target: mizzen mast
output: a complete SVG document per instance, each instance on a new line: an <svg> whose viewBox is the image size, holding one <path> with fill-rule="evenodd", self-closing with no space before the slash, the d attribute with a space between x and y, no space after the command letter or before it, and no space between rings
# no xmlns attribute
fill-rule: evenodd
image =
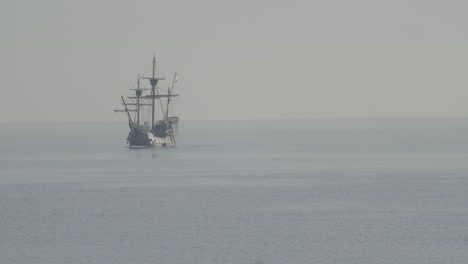
<svg viewBox="0 0 468 264"><path fill-rule="evenodd" d="M179 81L178 80L178 75L177 70L174 75L174 78L171 86L168 87L167 101L166 116L166 120L169 120L169 109L172 92L174 88L175 82ZM177 96L176 94L175 96Z"/></svg>

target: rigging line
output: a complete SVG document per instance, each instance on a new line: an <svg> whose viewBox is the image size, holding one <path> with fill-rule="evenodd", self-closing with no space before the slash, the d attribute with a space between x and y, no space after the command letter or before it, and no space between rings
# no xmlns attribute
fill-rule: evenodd
<svg viewBox="0 0 468 264"><path fill-rule="evenodd" d="M157 67L156 68L156 76L161 76L159 77L165 78L165 76L162 72L160 68L162 67L159 66Z"/></svg>
<svg viewBox="0 0 468 264"><path fill-rule="evenodd" d="M130 89L134 89L137 83L134 84L130 87Z"/></svg>
<svg viewBox="0 0 468 264"><path fill-rule="evenodd" d="M153 65L149 65L147 69L145 71L141 76L145 76L152 66ZM138 82L137 80L130 88L130 89L134 89Z"/></svg>
<svg viewBox="0 0 468 264"><path fill-rule="evenodd" d="M155 88L162 92L165 92L167 95L168 92L169 91L162 88L157 87Z"/></svg>
<svg viewBox="0 0 468 264"><path fill-rule="evenodd" d="M114 111L120 109L118 108L122 107L122 103L120 99L116 104L114 108Z"/></svg>
<svg viewBox="0 0 468 264"><path fill-rule="evenodd" d="M156 70L158 74L156 75L163 77L161 78L165 78L165 76L159 68L156 69Z"/></svg>
<svg viewBox="0 0 468 264"><path fill-rule="evenodd" d="M151 67L153 65L150 65L145 71L142 75L139 76L141 77L145 76ZM130 89L134 89L137 85L138 83L138 79L130 88ZM146 89L146 87L142 87L145 89Z"/></svg>
<svg viewBox="0 0 468 264"><path fill-rule="evenodd" d="M138 84L138 80L136 81L135 82L130 88L130 89L134 89L137 85Z"/></svg>
<svg viewBox="0 0 468 264"><path fill-rule="evenodd" d="M143 75L140 76L146 76L147 73L152 66L152 63L145 71L143 74Z"/></svg>

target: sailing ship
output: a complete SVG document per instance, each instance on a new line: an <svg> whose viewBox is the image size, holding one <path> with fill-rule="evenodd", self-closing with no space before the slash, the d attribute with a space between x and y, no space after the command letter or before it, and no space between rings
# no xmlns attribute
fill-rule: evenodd
<svg viewBox="0 0 468 264"><path fill-rule="evenodd" d="M175 146L177 141L177 134L179 119L174 108L178 94L173 93L175 84L178 79L178 75L176 71L173 81L165 91L157 85L166 78L156 76L156 58L153 56L152 67L152 76L148 77L144 76L137 79L136 88L130 88L135 92L134 96L121 97L121 105L114 109L115 112L125 112L127 117L130 131L127 138L127 143L131 147L173 146ZM150 90L140 86L140 79L148 79L151 86ZM145 93L149 90L149 95Z"/></svg>

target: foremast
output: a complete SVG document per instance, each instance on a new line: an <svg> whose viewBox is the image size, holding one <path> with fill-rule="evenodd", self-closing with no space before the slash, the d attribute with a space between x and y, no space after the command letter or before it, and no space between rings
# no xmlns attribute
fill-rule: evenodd
<svg viewBox="0 0 468 264"><path fill-rule="evenodd" d="M140 88L140 75L138 75L137 84L137 88L135 89L130 89L135 91L136 99L136 104L133 105L136 105L136 109L135 109L137 113L136 123L139 124L140 124L140 116L141 106L145 104L140 103L141 101L142 92L148 89Z"/></svg>

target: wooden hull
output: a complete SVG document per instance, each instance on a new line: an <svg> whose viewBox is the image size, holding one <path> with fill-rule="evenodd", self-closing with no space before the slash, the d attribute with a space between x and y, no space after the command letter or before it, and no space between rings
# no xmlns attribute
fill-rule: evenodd
<svg viewBox="0 0 468 264"><path fill-rule="evenodd" d="M171 117L168 122L161 122L150 130L149 127L130 123L130 131L127 139L129 146L134 147L141 147L164 146L176 146L176 140L178 124L178 117Z"/></svg>

